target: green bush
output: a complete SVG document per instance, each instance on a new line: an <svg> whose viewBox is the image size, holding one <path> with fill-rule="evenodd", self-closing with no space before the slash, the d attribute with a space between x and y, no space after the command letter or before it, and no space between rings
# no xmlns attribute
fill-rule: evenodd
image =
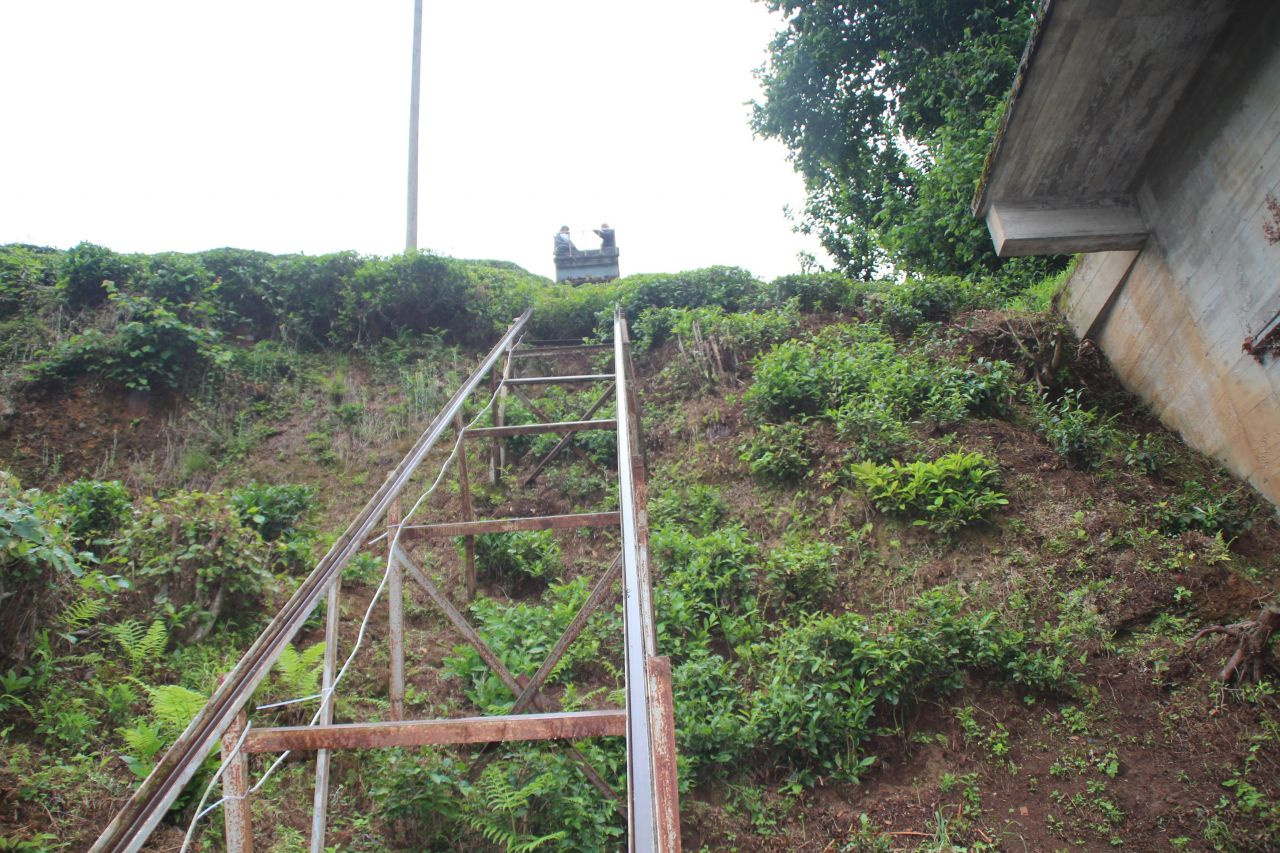
<svg viewBox="0 0 1280 853"><path fill-rule="evenodd" d="M794 299L801 310L808 312L821 311L831 311L849 304L851 300L861 289L862 283L853 281L838 273L789 274L778 278L771 283L772 299L778 305Z"/></svg>
<svg viewBox="0 0 1280 853"><path fill-rule="evenodd" d="M693 308L704 306L717 306L729 312L736 312L755 308L764 305L765 286L747 271L738 267L714 266L675 274L644 274L627 277L616 282L622 306L629 317L638 317L645 309L666 307Z"/></svg>
<svg viewBox="0 0 1280 853"><path fill-rule="evenodd" d="M108 292L103 282L111 282L119 290L128 288L134 273L134 265L130 260L104 247L82 241L66 253L63 263L63 271L60 283L65 304L74 311L95 307L107 302Z"/></svg>
<svg viewBox="0 0 1280 853"><path fill-rule="evenodd" d="M983 307L999 307L1003 299L997 289L983 281L955 278L934 278L926 279L910 277L901 282L886 283L866 303L891 326L902 332L910 332L922 323L944 321L957 312Z"/></svg>
<svg viewBox="0 0 1280 853"><path fill-rule="evenodd" d="M678 527L663 527L652 530L651 541L656 563L662 570L662 577L654 592L660 646L677 662L717 638L734 645L749 639L759 631L755 590L758 573L758 548L741 525L735 523L698 535Z"/></svg>
<svg viewBox="0 0 1280 853"><path fill-rule="evenodd" d="M1086 407L1083 402L1082 391L1068 389L1056 402L1043 395L1033 395L1031 399L1032 409L1038 430L1052 449L1073 468L1084 470L1097 467L1115 442L1114 417L1105 417L1095 409Z"/></svg>
<svg viewBox="0 0 1280 853"><path fill-rule="evenodd" d="M477 569L500 579L524 578L545 581L559 574L562 569L559 546L552 530L541 530L482 534L475 537L475 552ZM463 540L459 538L456 542L461 549Z"/></svg>
<svg viewBox="0 0 1280 853"><path fill-rule="evenodd" d="M37 491L23 491L17 479L0 471L0 637L6 638L0 649L0 663L16 663L23 660L37 627L47 617L49 608L56 605L56 598L50 591L63 580L82 575L68 538L56 522L47 500Z"/></svg>
<svg viewBox="0 0 1280 853"><path fill-rule="evenodd" d="M1051 691L1070 684L1069 648L1040 648L1033 644L1025 632L1007 624L993 611L964 613L962 596L954 588L938 588L920 595L909 610L871 619L855 613L813 615L749 649L754 685L749 713L750 725L769 760L856 778L875 758L863 754L863 747L886 721L893 707L953 692L964 685L967 672L983 672L1036 691Z"/></svg>
<svg viewBox="0 0 1280 853"><path fill-rule="evenodd" d="M62 507L66 531L78 548L86 548L97 540L114 535L125 521L131 506L132 499L126 487L119 481L100 481L80 479L60 487L56 494L57 503Z"/></svg>
<svg viewBox="0 0 1280 853"><path fill-rule="evenodd" d="M753 748L755 737L746 718L746 693L741 689L739 667L715 653L703 653L692 657L674 668L672 673L677 751L683 773L682 788L705 782L715 777L730 775L739 770L739 763Z"/></svg>
<svg viewBox="0 0 1280 853"><path fill-rule="evenodd" d="M591 587L584 576L567 583L550 585L542 604L507 603L479 596L470 606L475 628L493 651L513 673L532 674L541 666L553 646L588 597ZM516 697L470 645L458 645L444 662L445 672L461 681L464 695L475 707L486 714L508 713ZM615 648L621 629L614 613L598 611L552 671L549 679L550 683L569 683L588 670L604 667L606 678L614 677L602 659L603 650Z"/></svg>
<svg viewBox="0 0 1280 853"><path fill-rule="evenodd" d="M33 313L33 308L44 302L57 284L62 254L55 250L17 244L0 246L0 319Z"/></svg>
<svg viewBox="0 0 1280 853"><path fill-rule="evenodd" d="M894 460L888 465L865 462L849 465L850 474L866 492L873 505L882 512L910 517L915 525L925 526L938 532L947 532L987 516L998 507L1007 505L1008 499L999 490L1000 474L997 465L979 452L966 453L956 452L932 461L923 460L907 463Z"/></svg>
<svg viewBox="0 0 1280 853"><path fill-rule="evenodd" d="M651 522L654 527L682 527L697 535L706 535L716 528L728 514L729 508L721 490L713 485L695 483L684 486L665 486L660 480L654 493L650 496L649 509Z"/></svg>
<svg viewBox="0 0 1280 853"><path fill-rule="evenodd" d="M267 567L268 548L256 531L241 522L238 512L226 496L214 493L180 492L164 499L144 498L131 524L123 533L121 547L140 579L141 591L148 593L152 606L149 618L162 618L185 634L184 639L191 643L208 635L219 622L250 617L262 606L261 597L271 577Z"/></svg>
<svg viewBox="0 0 1280 853"><path fill-rule="evenodd" d="M1171 499L1158 502L1156 506L1156 517L1161 531L1167 535L1177 535L1189 531L1198 531L1210 537L1220 535L1228 541L1236 538L1249 530L1257 507L1240 488L1226 493L1212 490L1195 480L1186 482L1181 493Z"/></svg>
<svg viewBox="0 0 1280 853"><path fill-rule="evenodd" d="M230 492L230 501L242 523L258 532L265 542L271 542L296 533L313 505L315 490L309 486L298 484L268 484L252 481Z"/></svg>
<svg viewBox="0 0 1280 853"><path fill-rule="evenodd" d="M755 435L739 446L741 461L746 462L752 476L765 481L777 483L786 483L798 481L809 471L812 454L803 428L800 424L787 422L782 424L761 424Z"/></svg>
<svg viewBox="0 0 1280 853"><path fill-rule="evenodd" d="M38 380L53 376L68 377L88 373L119 382L131 389L172 390L190 386L212 366L224 364L230 360L230 352L222 347L220 333L196 322L187 322L167 306L149 297L129 295L108 284L106 290L118 313L118 324L108 331L93 327L60 343L52 350L41 354L41 361L29 366L29 375Z"/></svg>
<svg viewBox="0 0 1280 853"><path fill-rule="evenodd" d="M846 457L851 461L861 461L866 460L883 463L900 456L916 443L908 424L901 419L892 408L870 397L855 396L850 398L840 408L827 411L827 417L834 422L839 437L850 446Z"/></svg>
<svg viewBox="0 0 1280 853"><path fill-rule="evenodd" d="M780 593L783 601L810 609L820 607L835 589L836 579L834 567L842 549L835 544L815 539L805 534L792 534L785 538L783 544L771 552L765 562L766 577L770 585Z"/></svg>

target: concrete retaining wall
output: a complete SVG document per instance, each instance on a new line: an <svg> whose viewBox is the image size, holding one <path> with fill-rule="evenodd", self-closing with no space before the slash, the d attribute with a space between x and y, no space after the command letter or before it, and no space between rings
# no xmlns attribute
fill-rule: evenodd
<svg viewBox="0 0 1280 853"><path fill-rule="evenodd" d="M1152 235L1142 251L1086 254L1068 284L1066 311L1079 335L1091 334L1105 353L1120 379L1191 445L1216 458L1280 506L1280 358L1268 357L1263 365L1242 350L1242 341L1280 310L1280 246L1269 243L1263 225L1272 220L1265 200L1280 196L1280 12L1261 16L1237 16L1179 105L1146 167L1136 198Z"/></svg>

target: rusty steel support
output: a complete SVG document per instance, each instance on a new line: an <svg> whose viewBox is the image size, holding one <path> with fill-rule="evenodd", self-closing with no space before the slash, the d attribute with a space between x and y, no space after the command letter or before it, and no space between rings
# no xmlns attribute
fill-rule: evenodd
<svg viewBox="0 0 1280 853"><path fill-rule="evenodd" d="M334 704L336 700L332 693L336 673L340 615L340 596L341 576L330 587L327 600L325 640L325 651L322 673L322 706L318 723L322 725L332 724L334 716ZM318 751L316 762L316 773L310 846L311 853L323 853L327 827L327 815L331 753L327 749Z"/></svg>
<svg viewBox="0 0 1280 853"><path fill-rule="evenodd" d="M293 638L344 566L358 551L375 525L382 521L391 500L398 495L452 421L453 416L524 329L532 313L526 310L509 328L418 439L413 447L260 635L221 686L157 763L154 769L104 829L92 847L93 853L118 853L139 850L267 673L287 643Z"/></svg>
<svg viewBox="0 0 1280 853"><path fill-rule="evenodd" d="M561 384L574 384L610 381L614 380L614 374L584 374L578 375L543 376L533 377L515 377L504 379L504 385L511 386Z"/></svg>
<svg viewBox="0 0 1280 853"><path fill-rule="evenodd" d="M253 729L245 739L243 751L248 753L401 747L453 744L471 744L556 739L573 739L604 736L619 736L625 733L625 712L621 709L602 710L390 722L358 723L321 726L299 726Z"/></svg>
<svg viewBox="0 0 1280 853"><path fill-rule="evenodd" d="M475 520L470 488L467 463L467 450L466 441L459 443L458 470L460 493L464 521L470 522ZM468 603L474 600L477 586L475 555L475 534L464 535L464 555L465 561L464 570L465 596ZM460 436L466 436L462 417L460 412L456 418L455 424Z"/></svg>
<svg viewBox="0 0 1280 853"><path fill-rule="evenodd" d="M494 426L500 427L505 425L506 402L509 391L507 383L513 372L513 355L515 343L507 348L500 379L495 374L494 383L495 407L492 416ZM490 450L489 471L491 485L497 485L506 465L506 448L500 437L494 437Z"/></svg>
<svg viewBox="0 0 1280 853"><path fill-rule="evenodd" d="M250 789L247 756L243 750L234 751L247 725L247 714L242 708L225 732L221 743L221 756L225 766L222 778L223 795L225 799L224 818L226 845L229 853L252 853L253 843L250 802L248 798Z"/></svg>
<svg viewBox="0 0 1280 853"><path fill-rule="evenodd" d="M519 435L550 433L575 433L580 431L601 430L611 430L616 428L616 421L612 419L598 419L561 422L515 425L500 427L473 428L466 431L467 437L495 436L500 437Z"/></svg>
<svg viewBox="0 0 1280 853"><path fill-rule="evenodd" d="M520 359L596 353L612 352L612 344L595 344L589 345L579 344L566 346L541 346L531 345L522 350L518 350L513 354L513 358Z"/></svg>
<svg viewBox="0 0 1280 853"><path fill-rule="evenodd" d="M406 542L423 539L478 535L487 533L592 527L610 527L618 525L619 517L615 511L516 518L492 519L422 525L406 525L402 527L401 541Z"/></svg>
<svg viewBox="0 0 1280 853"><path fill-rule="evenodd" d="M389 551L388 582L387 586L388 600L389 698L391 719L397 721L404 719L404 699L405 693L404 670L404 623L403 616L404 606L403 573L399 562L391 557L396 545L393 537L388 544ZM387 513L387 522L390 527L400 525L402 517L399 498L391 503Z"/></svg>

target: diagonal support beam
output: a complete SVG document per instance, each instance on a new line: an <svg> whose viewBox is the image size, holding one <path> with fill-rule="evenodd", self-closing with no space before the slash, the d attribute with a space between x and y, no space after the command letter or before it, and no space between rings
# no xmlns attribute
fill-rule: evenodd
<svg viewBox="0 0 1280 853"><path fill-rule="evenodd" d="M523 695L523 686L473 628L423 571L398 547L393 551L398 562L414 576L440 608L450 622L478 652L482 659L517 697ZM584 755L576 747L568 746L569 752L578 762L587 778L604 794L616 800L620 799L618 795ZM530 703L544 710L555 707L557 703L547 697L535 696Z"/></svg>
<svg viewBox="0 0 1280 853"><path fill-rule="evenodd" d="M621 574L622 558L621 553L599 578L588 597L539 668L524 687L512 708L512 713L520 713L530 706L538 695L541 687L571 645L585 628L590 618L602 603ZM469 772L469 778L474 782L494 754L486 749L479 752Z"/></svg>

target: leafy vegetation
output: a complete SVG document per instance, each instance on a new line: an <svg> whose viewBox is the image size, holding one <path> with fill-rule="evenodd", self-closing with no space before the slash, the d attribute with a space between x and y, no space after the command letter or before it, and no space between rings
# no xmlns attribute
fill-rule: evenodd
<svg viewBox="0 0 1280 853"><path fill-rule="evenodd" d="M873 504L882 512L905 515L914 519L913 523L941 532L947 532L987 516L997 508L1009 504L1006 496L997 489L1000 478L999 469L981 453L951 453L934 461L899 462L894 459L888 466L866 461L849 466L849 473L866 492Z"/></svg>

